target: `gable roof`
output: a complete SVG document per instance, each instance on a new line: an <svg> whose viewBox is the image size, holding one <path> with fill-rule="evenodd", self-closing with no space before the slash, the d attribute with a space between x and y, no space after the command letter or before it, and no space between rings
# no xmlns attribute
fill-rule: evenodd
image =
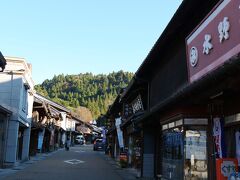
<svg viewBox="0 0 240 180"><path fill-rule="evenodd" d="M59 111L64 111L62 112L70 113L70 110L62 105L59 104L41 95L36 93L35 95L34 93L34 97L36 101L45 102L45 103L50 105Z"/></svg>

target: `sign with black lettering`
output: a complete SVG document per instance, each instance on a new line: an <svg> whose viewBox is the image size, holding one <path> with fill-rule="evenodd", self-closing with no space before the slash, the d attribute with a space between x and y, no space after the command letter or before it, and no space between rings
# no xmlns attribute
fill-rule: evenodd
<svg viewBox="0 0 240 180"><path fill-rule="evenodd" d="M141 97L139 94L136 99L131 103L132 107L132 110L133 114L138 113L136 112L143 111L144 110L143 105L141 98Z"/></svg>

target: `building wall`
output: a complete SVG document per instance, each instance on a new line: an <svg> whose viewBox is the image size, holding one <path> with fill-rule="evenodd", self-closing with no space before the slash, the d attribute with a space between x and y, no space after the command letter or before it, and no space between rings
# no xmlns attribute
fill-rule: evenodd
<svg viewBox="0 0 240 180"><path fill-rule="evenodd" d="M0 145L0 167L4 166L3 165L3 163L5 159L5 154L6 150L5 146L7 138L6 135L6 129L8 121L8 119L9 115L4 112L0 112L0 140L1 138Z"/></svg>
<svg viewBox="0 0 240 180"><path fill-rule="evenodd" d="M22 160L28 159L29 146L30 136L30 132L32 113L33 98L32 93L33 88L34 84L31 78L31 72L25 60L20 58L10 58L6 57L7 65L4 72L0 73L0 101L2 106L12 111L12 115L10 117L8 124L7 134L6 153L6 157L5 161L6 165L11 165L15 163L17 158L16 156L18 147L18 136L19 126L25 127L23 136Z"/></svg>
<svg viewBox="0 0 240 180"><path fill-rule="evenodd" d="M185 45L183 44L178 48L180 49L177 49L173 47L169 50L168 54L174 52L171 56L169 56L165 59L161 59L162 63L162 64L157 67L159 67L156 73L151 81L150 100L150 107L153 107L159 103L163 101L171 95L178 89L186 83L187 83L188 78L187 73L187 68L185 50Z"/></svg>
<svg viewBox="0 0 240 180"><path fill-rule="evenodd" d="M154 129L149 127L145 127L143 131L143 161L142 176L144 177L153 178L154 176L154 162L155 144Z"/></svg>
<svg viewBox="0 0 240 180"><path fill-rule="evenodd" d="M18 121L15 120L15 121L11 119L9 122L8 126L7 141L6 152L6 156L5 163L10 163L9 165L16 162L17 145L18 135L18 131L19 125Z"/></svg>
<svg viewBox="0 0 240 180"><path fill-rule="evenodd" d="M20 102L20 98L21 88L22 81L19 76L16 76L4 73L1 73L0 76L1 77L0 82L0 97L1 105L6 108L12 111L13 112L12 116L16 118L17 118L18 114L19 106Z"/></svg>

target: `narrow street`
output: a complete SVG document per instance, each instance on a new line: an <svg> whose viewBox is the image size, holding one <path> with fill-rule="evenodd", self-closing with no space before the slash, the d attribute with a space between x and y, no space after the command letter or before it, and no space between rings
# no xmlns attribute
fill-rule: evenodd
<svg viewBox="0 0 240 180"><path fill-rule="evenodd" d="M107 180L134 179L134 177L124 172L112 161L101 151L93 151L92 145L86 145L84 146L79 146L71 147L70 151L66 151L61 149L48 156L44 156L37 159L30 160L30 161L25 163L25 168L24 164L19 166L18 168L13 168L10 172L0 175L0 179L9 180L21 179L22 180L43 180L41 179L50 180L62 180L85 179L96 179L100 180L102 179Z"/></svg>

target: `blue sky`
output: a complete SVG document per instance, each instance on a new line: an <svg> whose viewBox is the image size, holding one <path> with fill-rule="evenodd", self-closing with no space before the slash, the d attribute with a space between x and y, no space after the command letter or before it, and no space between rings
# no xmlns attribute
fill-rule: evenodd
<svg viewBox="0 0 240 180"><path fill-rule="evenodd" d="M94 74L105 73L121 70L135 72L141 64L181 3L181 0L154 0L150 1L132 0L123 0L119 1L107 0L90 0L86 1L76 0L43 0L39 1L27 0L10 0L1 2L1 13L0 20L1 24L0 37L0 51L6 56L11 56L22 57L32 64L33 68L33 79L36 84L41 83L46 79L51 79L56 74L76 74L90 72Z"/></svg>

